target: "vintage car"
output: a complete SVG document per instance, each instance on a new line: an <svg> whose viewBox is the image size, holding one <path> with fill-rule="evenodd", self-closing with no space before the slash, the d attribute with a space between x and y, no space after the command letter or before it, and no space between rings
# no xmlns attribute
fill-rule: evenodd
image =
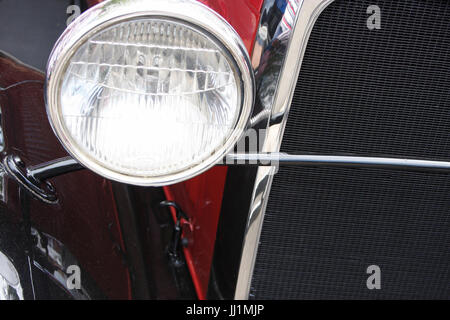
<svg viewBox="0 0 450 320"><path fill-rule="evenodd" d="M0 0L0 299L374 299L450 299L450 15L450 0Z"/></svg>

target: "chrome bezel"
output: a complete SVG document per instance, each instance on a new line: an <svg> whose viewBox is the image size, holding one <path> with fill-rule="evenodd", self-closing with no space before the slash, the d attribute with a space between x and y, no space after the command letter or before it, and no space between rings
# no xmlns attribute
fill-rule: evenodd
<svg viewBox="0 0 450 320"><path fill-rule="evenodd" d="M45 93L46 107L49 121L56 135L69 154L86 167L106 178L125 183L144 186L159 186L172 184L183 181L202 173L222 160L243 135L249 124L249 119L253 106L255 82L253 72L247 51L241 39L234 29L223 18L206 6L194 0L125 0L120 2L110 1L103 2L89 9L74 21L59 38L53 49L48 62ZM130 175L118 172L106 167L90 156L75 143L69 133L65 130L63 120L59 113L60 107L59 103L61 80L70 59L81 45L98 32L119 23L130 20L152 17L174 19L188 24L213 36L228 52L239 70L241 85L241 108L239 118L232 132L224 144L208 158L199 163L195 163L188 169L161 176L146 176Z"/></svg>

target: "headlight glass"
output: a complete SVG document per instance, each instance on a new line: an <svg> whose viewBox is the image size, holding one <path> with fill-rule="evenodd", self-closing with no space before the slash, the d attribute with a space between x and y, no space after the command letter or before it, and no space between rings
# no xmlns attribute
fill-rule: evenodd
<svg viewBox="0 0 450 320"><path fill-rule="evenodd" d="M107 178L127 183L148 186L165 185L185 180L206 170L221 160L242 136L247 126L253 103L254 79L248 55L241 39L228 23L209 8L195 0L125 0L121 1L106 1L90 9L74 21L62 35L51 53L47 69L46 103L50 122L58 138L70 154L88 168Z"/></svg>
<svg viewBox="0 0 450 320"><path fill-rule="evenodd" d="M234 128L240 113L241 95L241 84L234 64L223 47L202 32L184 23L165 19L141 19L121 23L108 28L95 35L80 46L68 62L66 71L61 80L60 101L63 123L73 142L83 151L102 165L123 174L143 176L159 176L174 173L200 163L221 147Z"/></svg>

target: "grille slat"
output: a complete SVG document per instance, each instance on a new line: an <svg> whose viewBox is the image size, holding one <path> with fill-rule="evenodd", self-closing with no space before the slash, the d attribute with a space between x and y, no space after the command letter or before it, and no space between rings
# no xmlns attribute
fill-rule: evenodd
<svg viewBox="0 0 450 320"><path fill-rule="evenodd" d="M275 176L264 221L251 289L251 298L317 299L422 298L450 298L450 175L401 172L375 169L309 168L285 167ZM450 161L450 1L351 1L337 0L323 11L312 31L303 62L289 115L281 150L288 153L342 154L405 157ZM368 290L366 286L366 268L373 264L381 266L382 290ZM381 30L368 30L366 8L377 4L381 10Z"/></svg>

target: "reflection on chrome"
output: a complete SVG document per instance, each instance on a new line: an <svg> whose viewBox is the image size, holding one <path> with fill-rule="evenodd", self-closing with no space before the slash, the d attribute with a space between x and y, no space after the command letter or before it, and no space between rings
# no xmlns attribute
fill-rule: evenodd
<svg viewBox="0 0 450 320"><path fill-rule="evenodd" d="M2 116L1 105L0 108L0 152L4 150L5 144L3 131Z"/></svg>
<svg viewBox="0 0 450 320"><path fill-rule="evenodd" d="M303 0L285 0L270 4L266 3L267 7L263 9L263 13L258 30L252 55L252 66L254 69L257 88L257 93L254 111L251 118L251 127L258 125L265 125L262 121L272 117L272 106L277 90L278 84L278 80L282 70L288 44L292 33L292 29L298 12L303 4Z"/></svg>
<svg viewBox="0 0 450 320"><path fill-rule="evenodd" d="M7 175L2 164L0 164L0 201L5 202L6 202L6 175Z"/></svg>
<svg viewBox="0 0 450 320"><path fill-rule="evenodd" d="M252 115L252 126L256 129L266 128L266 136L258 153L275 153L279 152L289 109L309 35L316 20L325 7L329 5L333 0L287 0L276 2L266 0L263 8L268 12L277 12L279 15L267 14L266 17L279 17L278 21L265 21L263 13L260 23L259 32L257 36L262 37L264 41L257 40L255 46L266 44L266 47L254 49L252 59L255 74L257 89L254 111ZM234 299L248 299L255 260L257 252L262 224L273 178L276 167L260 166L257 172L248 216ZM269 28L267 37L264 28Z"/></svg>
<svg viewBox="0 0 450 320"><path fill-rule="evenodd" d="M23 300L23 292L18 273L12 262L0 251L0 300Z"/></svg>

